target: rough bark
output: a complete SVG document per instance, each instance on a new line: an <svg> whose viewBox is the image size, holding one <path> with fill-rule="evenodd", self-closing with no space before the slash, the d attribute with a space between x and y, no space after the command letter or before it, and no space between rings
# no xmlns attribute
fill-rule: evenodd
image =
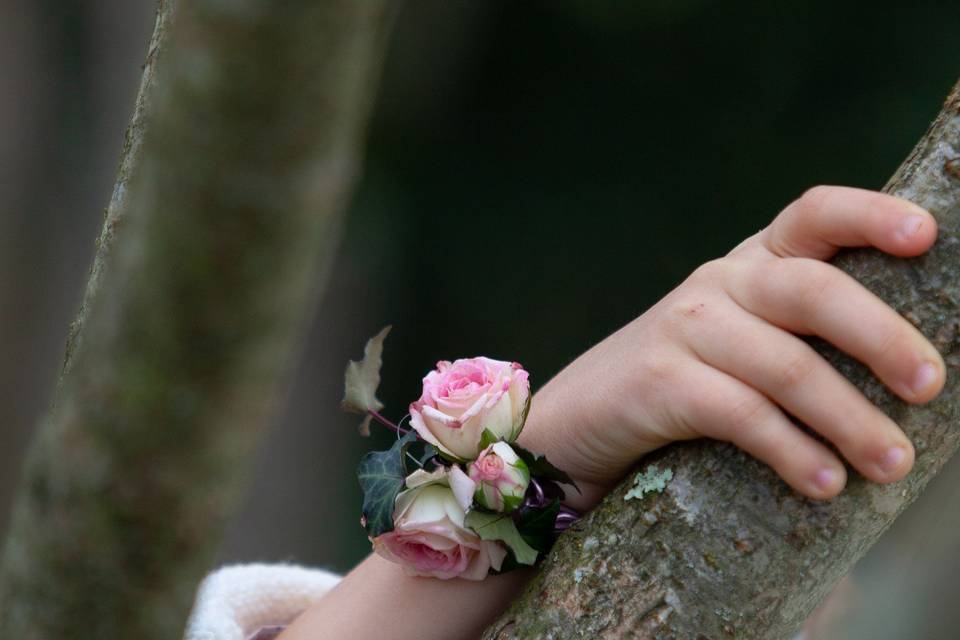
<svg viewBox="0 0 960 640"><path fill-rule="evenodd" d="M948 365L947 387L937 400L924 406L909 406L890 394L864 367L820 341L813 341L818 350L906 430L916 446L916 468L904 481L891 485L872 484L851 471L849 486L841 496L829 502L812 502L791 491L768 469L730 445L705 441L673 445L644 460L642 476L633 474L578 526L564 534L523 596L485 633L484 638L655 638L660 639L789 638L840 577L848 571L955 452L960 442L960 381L956 372L960 364L960 159L960 106L960 84L956 85L931 128L884 189L928 208L940 222L939 239L930 254L910 260L893 259L873 250L844 251L834 262L896 308L933 340ZM626 500L627 491L640 487L643 498Z"/></svg>
<svg viewBox="0 0 960 640"><path fill-rule="evenodd" d="M271 416L274 397L336 244L339 216L359 167L363 131L389 17L386 0L292 0L281 5L264 0L194 0L180 4L164 0L159 5L157 24L82 310L72 330L54 408L39 429L27 460L0 571L0 637L28 640L58 638L170 638L181 634L193 591L211 558L261 431Z"/></svg>

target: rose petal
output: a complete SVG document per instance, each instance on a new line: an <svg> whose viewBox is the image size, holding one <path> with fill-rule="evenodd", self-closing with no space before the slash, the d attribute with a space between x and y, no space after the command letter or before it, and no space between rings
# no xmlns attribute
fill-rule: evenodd
<svg viewBox="0 0 960 640"><path fill-rule="evenodd" d="M450 467L449 480L450 486L458 502L464 511L468 510L473 500L473 495L476 489L476 484L462 470L459 466L455 465Z"/></svg>

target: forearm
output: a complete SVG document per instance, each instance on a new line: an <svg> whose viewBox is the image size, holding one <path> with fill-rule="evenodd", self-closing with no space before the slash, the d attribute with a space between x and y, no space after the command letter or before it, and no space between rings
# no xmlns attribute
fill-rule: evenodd
<svg viewBox="0 0 960 640"><path fill-rule="evenodd" d="M388 636L391 640L474 639L504 610L532 576L535 569L522 569L476 581L458 579L446 580L408 576L401 567L372 553L345 577L339 585L304 613L282 634L278 640L319 640L325 638L378 639ZM550 444L549 429L558 428L563 411L555 411L551 401L542 400L546 388L535 396L524 431L518 441L540 453L547 453L551 459L561 451L543 451ZM583 509L598 501L597 490L590 486L582 495L567 496L576 508Z"/></svg>
<svg viewBox="0 0 960 640"><path fill-rule="evenodd" d="M517 594L532 575L532 570L519 570L480 581L446 580L407 576L401 567L375 555L370 555L343 579L340 584L305 612L280 636L278 640L321 640L325 638L349 638L358 640L389 637L393 640L423 640L476 639Z"/></svg>

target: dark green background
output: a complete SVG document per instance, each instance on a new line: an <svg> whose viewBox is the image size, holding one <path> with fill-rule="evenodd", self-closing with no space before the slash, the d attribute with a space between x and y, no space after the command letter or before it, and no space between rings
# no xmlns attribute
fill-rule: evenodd
<svg viewBox="0 0 960 640"><path fill-rule="evenodd" d="M593 343L642 312L703 261L721 255L761 227L807 187L820 183L880 188L925 129L958 74L960 12L937 14L932 3L897 9L844 3L687 3L483 3L481 9L441 3L410 3L400 18L370 138L367 174L350 213L344 253L362 257L369 294L383 309L357 321L357 339L390 321L397 326L387 354L391 365L385 391L395 411L413 394L415 382L436 358L483 353L522 361L540 382ZM471 21L451 35L442 33L459 20Z"/></svg>

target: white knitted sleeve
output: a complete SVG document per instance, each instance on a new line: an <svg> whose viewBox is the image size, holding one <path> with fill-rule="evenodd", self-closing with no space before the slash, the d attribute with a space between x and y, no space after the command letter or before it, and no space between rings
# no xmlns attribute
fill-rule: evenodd
<svg viewBox="0 0 960 640"><path fill-rule="evenodd" d="M282 564L249 564L224 567L209 575L200 585L186 631L185 640L247 640L255 636L260 640L268 638L320 598L339 582L341 576L322 570Z"/></svg>

